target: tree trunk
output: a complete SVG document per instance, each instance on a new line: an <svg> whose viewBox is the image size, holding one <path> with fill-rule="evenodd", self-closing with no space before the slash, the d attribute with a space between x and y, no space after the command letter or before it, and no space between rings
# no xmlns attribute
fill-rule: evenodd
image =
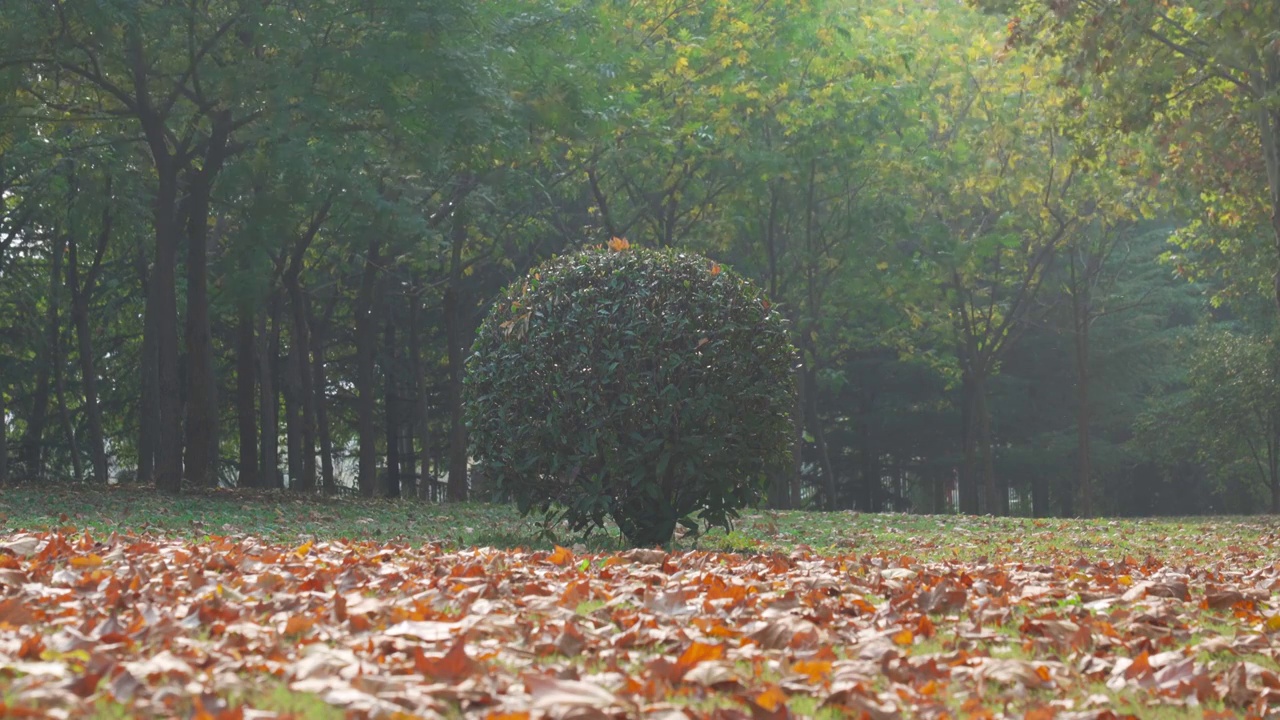
<svg viewBox="0 0 1280 720"><path fill-rule="evenodd" d="M419 438L420 467L418 497L435 501L435 478L432 470L433 446L430 428L431 404L429 393L430 389L430 380L428 376L428 363L422 361L420 343L422 338L415 336L414 346L415 360L418 364L415 370L415 378L418 388L415 398L415 405L418 416L416 427Z"/></svg>
<svg viewBox="0 0 1280 720"><path fill-rule="evenodd" d="M822 487L824 499L824 509L830 511L837 510L836 484L834 472L825 438L825 432L819 417L817 396L818 392L810 392L805 394L808 402L807 414L808 424L817 447L820 467L822 474ZM807 385L811 390L816 388L816 368L809 366L807 370Z"/></svg>
<svg viewBox="0 0 1280 720"><path fill-rule="evenodd" d="M376 491L377 481L375 371L376 324L373 314L379 248L376 235L371 234L366 255L360 288L356 300L355 311L357 370L356 387L357 395L359 460L358 483L361 496L373 497Z"/></svg>
<svg viewBox="0 0 1280 720"><path fill-rule="evenodd" d="M1271 433L1267 443L1268 475L1267 479L1270 492L1270 511L1272 515L1280 514L1280 409L1273 408L1268 414L1270 422Z"/></svg>
<svg viewBox="0 0 1280 720"><path fill-rule="evenodd" d="M1275 515L1280 514L1280 426L1277 422L1277 417L1280 412L1273 408L1271 412L1271 425L1273 429L1273 435L1268 444L1268 453L1270 497L1270 514Z"/></svg>
<svg viewBox="0 0 1280 720"><path fill-rule="evenodd" d="M138 32L126 31L127 57L137 94L134 107L151 157L155 180L152 210L155 250L145 322L154 322L156 369L156 418L154 480L159 492L175 495L181 492L183 473L183 441L176 277L178 247L182 228L178 208L180 167L170 144L170 137L163 112L154 106L146 86L149 70L143 39Z"/></svg>
<svg viewBox="0 0 1280 720"><path fill-rule="evenodd" d="M1274 102L1258 102L1256 108L1265 169L1267 176L1273 235L1273 249L1280 264L1280 108L1276 108ZM1259 98L1275 97L1280 80L1280 56L1273 52L1266 54L1264 72L1255 75L1255 80L1261 81L1262 87L1256 89ZM1280 472L1274 469L1271 474L1271 513L1280 515ZM1280 309L1280 268L1274 276L1274 299Z"/></svg>
<svg viewBox="0 0 1280 720"><path fill-rule="evenodd" d="M794 375L797 389L796 402L793 412L793 471L790 479L789 496L789 509L799 509L803 507L803 478L802 474L805 439L805 419L806 396L809 391L805 378L804 367L797 367L794 371Z"/></svg>
<svg viewBox="0 0 1280 720"><path fill-rule="evenodd" d="M261 414L261 439L260 488L281 488L282 484L279 469L279 404L276 379L279 375L278 370L280 297L278 291L272 291L268 301L268 312L263 315L258 335L261 346L259 354L259 410Z"/></svg>
<svg viewBox="0 0 1280 720"><path fill-rule="evenodd" d="M258 442L257 409L255 401L257 359L255 355L256 337L254 326L254 313L250 304L244 302L238 307L237 326L236 367L237 382L236 389L239 448L237 486L255 489L262 486L258 463Z"/></svg>
<svg viewBox="0 0 1280 720"><path fill-rule="evenodd" d="M312 331L311 341L313 361L312 382L314 394L316 429L320 451L322 484L322 490L327 495L337 494L337 486L333 463L333 447L328 414L328 406L325 347L332 304L323 325L317 323L310 305L308 305L310 324Z"/></svg>
<svg viewBox="0 0 1280 720"><path fill-rule="evenodd" d="M299 490L303 481L304 468L303 463L304 456L302 427L305 422L301 399L302 390L299 378L299 367L303 364L302 355L294 339L290 337L290 344L285 360L285 370L282 380L285 414L288 484L290 490Z"/></svg>
<svg viewBox="0 0 1280 720"><path fill-rule="evenodd" d="M991 421L986 394L986 376L980 376L979 383L976 387L976 403L979 437L979 449L982 459L982 497L983 505L981 512L994 515L1007 514L1007 491L1002 502L998 494L995 480Z"/></svg>
<svg viewBox="0 0 1280 720"><path fill-rule="evenodd" d="M62 334L59 326L53 336L52 357L53 375L60 420L67 443L75 482L83 482L84 476L83 460L80 453L77 436L66 399L65 365L66 361L62 347ZM62 248L58 247L53 270L55 277L51 284L51 302L56 303L62 281L61 274L61 262Z"/></svg>
<svg viewBox="0 0 1280 720"><path fill-rule="evenodd" d="M297 412L290 411L290 416L297 424L297 449L300 454L296 468L299 474L291 477L290 488L308 493L314 490L316 481L315 430L315 393L312 381L312 366L308 320L308 300L301 287L298 276L285 277L289 295L292 321L290 349L292 384L288 386L294 392L292 401L297 407ZM293 447L291 444L290 468L296 467L292 457Z"/></svg>
<svg viewBox="0 0 1280 720"><path fill-rule="evenodd" d="M6 394L8 387L4 377L0 377L0 487L6 486L9 481L9 468L7 418L8 411Z"/></svg>
<svg viewBox="0 0 1280 720"><path fill-rule="evenodd" d="M1081 515L1087 518L1092 516L1091 459L1090 436L1090 401L1089 338L1090 314L1087 277L1082 284L1077 277L1075 258L1071 263L1073 339L1077 380L1077 480Z"/></svg>
<svg viewBox="0 0 1280 720"><path fill-rule="evenodd" d="M25 474L30 478L43 478L47 456L44 437L48 415L49 398L51 386L51 375L54 365L54 349L57 342L59 330L58 309L56 299L57 275L52 275L50 284L51 294L46 307L44 342L37 352L35 387L25 430L21 443L20 460ZM54 238L53 252L50 258L50 265L54 272L60 272L61 236Z"/></svg>
<svg viewBox="0 0 1280 720"><path fill-rule="evenodd" d="M450 454L447 496L450 501L464 501L468 498L467 436L463 418L462 391L464 354L461 310L461 257L467 234L467 226L462 211L457 211L454 216L451 237L451 254L450 281L444 293L443 306L446 334L449 377L450 432Z"/></svg>
<svg viewBox="0 0 1280 720"><path fill-rule="evenodd" d="M778 290L778 274L777 219L780 199L776 184L772 182L769 185L769 211L763 227L764 242L768 264L767 291L770 299L776 301ZM788 509L792 507L790 489L793 480L798 474L798 464L793 463L794 467L777 471L770 481L767 502L769 509ZM801 440L793 443L793 451L798 459L801 447L802 430L796 434ZM793 417L793 425L798 421Z"/></svg>
<svg viewBox="0 0 1280 720"><path fill-rule="evenodd" d="M49 289L49 317L51 321L49 337L49 359L59 418L68 446L75 482L80 482L84 480L83 463L80 454L76 435L66 400L65 369L65 359L62 347L61 316L60 300L62 283L62 262L67 243L67 237L60 233L55 237L51 265L51 273Z"/></svg>
<svg viewBox="0 0 1280 720"><path fill-rule="evenodd" d="M410 431L405 433L408 439L407 456L404 461L408 467L402 478L403 494L412 499L419 499L419 485L426 482L427 463L426 444L423 443L421 454L415 458L413 443L416 437L426 438L425 425L427 420L425 375L421 355L421 298L417 293L421 291L423 283L420 278L415 278L413 287L415 292L408 295L409 311L408 326L409 378L406 384L411 391L407 403ZM420 464L422 469L415 471L415 463Z"/></svg>
<svg viewBox="0 0 1280 720"><path fill-rule="evenodd" d="M219 423L209 307L208 280L209 225L212 184L223 163L231 126L231 112L224 110L212 114L212 127L200 169L191 169L186 173L188 194L186 201L188 246L186 269L187 313L186 333L188 401L186 419L186 477L196 487L211 487L217 484L218 439L217 435Z"/></svg>
<svg viewBox="0 0 1280 720"><path fill-rule="evenodd" d="M108 209L104 210L102 224L90 269L82 282L79 269L78 242L73 237L69 246L67 282L72 298L72 315L77 337L77 350L81 375L85 417L88 427L90 452L94 482L99 485L106 485L108 481L108 462L101 409L98 398L95 356L93 350L89 315L91 301L96 287L98 274L112 227L112 217L109 207L111 184L107 182Z"/></svg>
<svg viewBox="0 0 1280 720"><path fill-rule="evenodd" d="M962 463L959 479L959 498L960 512L966 514L980 514L980 505L977 479L978 469L977 455L978 439L978 428L975 385L972 373L966 370L962 375L961 392L962 430Z"/></svg>
<svg viewBox="0 0 1280 720"><path fill-rule="evenodd" d="M157 395L158 425L155 449L154 477L157 489L166 494L181 493L183 472L183 431L180 392L176 279L178 238L179 234L176 213L178 189L177 173L169 158L153 153L157 172L157 191L153 206L155 237L155 261L151 278L155 294L154 303L148 306L149 315L154 315L155 321L158 391Z"/></svg>
<svg viewBox="0 0 1280 720"><path fill-rule="evenodd" d="M383 372L384 382L384 413L386 436L386 465L382 495L388 498L399 498L401 493L401 426L397 385L398 372L395 322L388 297L384 330Z"/></svg>
<svg viewBox="0 0 1280 720"><path fill-rule="evenodd" d="M792 473L791 468L775 472L770 479L766 501L768 509L779 510L789 509L789 489L790 477Z"/></svg>
<svg viewBox="0 0 1280 720"><path fill-rule="evenodd" d="M791 412L792 430L792 460L789 467L779 469L770 480L767 501L769 509L780 510L792 509L800 506L800 488L804 441L804 424L803 373L801 369L797 369L792 372L796 389L796 400Z"/></svg>
<svg viewBox="0 0 1280 720"><path fill-rule="evenodd" d="M307 492L314 491L316 480L316 394L312 376L313 360L311 348L310 301L301 284L301 275L305 262L305 254L327 218L332 205L331 194L323 202L311 219L307 227L295 240L282 276L283 284L288 294L291 314L291 349L292 385L287 386L293 393L291 402L298 407L290 410L289 418L293 421L296 438L291 435L290 446L291 489ZM295 449L301 454L295 463L293 453Z"/></svg>
<svg viewBox="0 0 1280 720"><path fill-rule="evenodd" d="M860 443L859 453L860 471L865 491L866 508L868 512L878 512L882 511L881 471L878 460L878 454L873 446L873 440L870 421L874 408L871 400L865 391L860 394L858 431Z"/></svg>
<svg viewBox="0 0 1280 720"><path fill-rule="evenodd" d="M1073 478L1068 476L1065 482L1065 487L1059 487L1061 508L1061 517L1075 517L1075 512L1074 505L1077 492Z"/></svg>
<svg viewBox="0 0 1280 720"><path fill-rule="evenodd" d="M1032 502L1033 516L1036 518L1044 518L1049 517L1048 509L1049 503L1048 488L1044 473L1040 472L1035 472L1032 481Z"/></svg>
<svg viewBox="0 0 1280 720"><path fill-rule="evenodd" d="M155 309L158 297L153 276L148 272L143 251L140 246L137 258L139 279L145 300L143 324L143 336L141 345L139 367L141 374L139 379L140 391L138 429L136 480L141 484L153 483L156 458L156 447L159 437L159 402L157 321L158 313Z"/></svg>

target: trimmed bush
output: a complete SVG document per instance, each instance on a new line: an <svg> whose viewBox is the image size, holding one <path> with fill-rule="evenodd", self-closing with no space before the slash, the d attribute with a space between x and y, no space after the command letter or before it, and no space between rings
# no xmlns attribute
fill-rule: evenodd
<svg viewBox="0 0 1280 720"><path fill-rule="evenodd" d="M599 527L611 516L631 545L644 546L669 542L678 523L697 531L697 521L727 527L738 509L758 501L770 473L788 466L792 434L789 414L794 404L793 355L784 320L757 288L726 268L696 254L635 249L600 249L551 260L505 290L481 326L466 370L466 410L473 457L497 491L516 500L521 512L537 511L568 522L575 531Z"/></svg>

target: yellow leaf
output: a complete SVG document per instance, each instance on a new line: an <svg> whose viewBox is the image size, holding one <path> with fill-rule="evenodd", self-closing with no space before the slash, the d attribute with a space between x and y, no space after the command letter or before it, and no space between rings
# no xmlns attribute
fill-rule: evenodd
<svg viewBox="0 0 1280 720"><path fill-rule="evenodd" d="M80 557L74 557L70 559L70 565L75 568L83 569L88 568L95 568L103 565L103 558L96 554L89 554L91 555Z"/></svg>
<svg viewBox="0 0 1280 720"><path fill-rule="evenodd" d="M310 551L313 545L313 541L308 541L295 549L294 554L300 558L304 558Z"/></svg>
<svg viewBox="0 0 1280 720"><path fill-rule="evenodd" d="M1280 614L1277 614L1270 617L1265 621L1264 626L1266 632L1275 632L1280 631Z"/></svg>
<svg viewBox="0 0 1280 720"><path fill-rule="evenodd" d="M912 644L914 640L914 633L909 629L903 629L891 637L894 643L900 646L908 646Z"/></svg>

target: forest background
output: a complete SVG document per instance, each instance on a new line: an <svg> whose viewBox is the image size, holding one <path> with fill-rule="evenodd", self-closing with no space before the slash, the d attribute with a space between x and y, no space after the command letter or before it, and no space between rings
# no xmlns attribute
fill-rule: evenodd
<svg viewBox="0 0 1280 720"><path fill-rule="evenodd" d="M468 478L461 375L473 334L496 292L545 258L624 236L634 245L688 249L729 264L764 287L789 318L799 356L794 468L771 481L770 507L1053 515L1280 512L1280 215L1280 3L1236 0L1124 3L1095 1L683 0L308 0L53 0L3 3L0 34L0 483L153 483L163 491L222 486L453 500L485 496L482 478Z"/></svg>

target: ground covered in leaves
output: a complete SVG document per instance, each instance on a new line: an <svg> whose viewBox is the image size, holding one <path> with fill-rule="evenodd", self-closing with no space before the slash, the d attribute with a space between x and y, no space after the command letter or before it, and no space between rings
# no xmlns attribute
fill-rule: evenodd
<svg viewBox="0 0 1280 720"><path fill-rule="evenodd" d="M532 549L466 546L459 535L472 522L539 544L534 529L500 509L430 510L446 530L433 536L425 523L418 537L355 539L313 532L290 538L236 528L275 502L349 529L386 524L387 505L354 502L342 505L235 496L194 529L153 516L140 529L91 510L122 499L111 494L54 497L52 517L32 517L37 503L19 492L6 495L0 559L0 715L31 716L563 718L1002 717L1055 718L1264 716L1280 710L1280 601L1280 527L1275 520L1078 521L789 513L751 513L732 533L679 541L673 551L612 549L608 537L586 545Z"/></svg>

